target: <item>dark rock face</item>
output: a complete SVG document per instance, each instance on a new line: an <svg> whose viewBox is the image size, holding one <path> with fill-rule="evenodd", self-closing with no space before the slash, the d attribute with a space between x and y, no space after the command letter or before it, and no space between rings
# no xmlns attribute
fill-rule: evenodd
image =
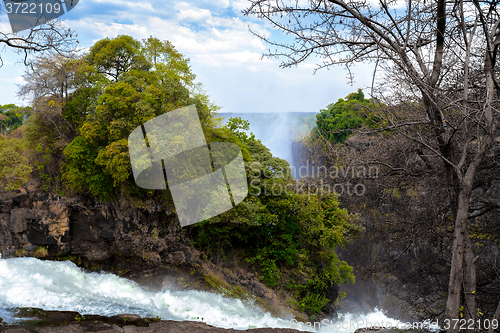
<svg viewBox="0 0 500 333"><path fill-rule="evenodd" d="M369 313L376 307L385 311L389 317L399 319L403 321L421 321L430 317L441 315L445 305L449 266L443 258L447 257L446 249L439 252L440 247L433 242L412 246L403 253L404 249L392 248L387 245L371 241L366 235L353 244L340 251L339 256L345 260L350 260L350 264L354 267L356 278L356 284L341 287L341 291L346 293L347 297L341 301L341 307L344 311ZM379 263L391 251L403 254L386 271L377 267L388 267L387 262Z"/></svg>
<svg viewBox="0 0 500 333"><path fill-rule="evenodd" d="M35 255L36 247L43 246L47 250L43 258L53 260L67 256L78 257L85 264L114 269L125 265L132 269L149 269L167 264L193 266L202 266L203 262L199 258L199 254L180 237L176 237L179 233L179 227L174 223L165 227L158 221L149 222L154 218L154 214L123 206L119 203L94 205L79 198L61 198L55 195L35 191L28 193L9 193L0 195L0 250L3 259L23 255Z"/></svg>
<svg viewBox="0 0 500 333"><path fill-rule="evenodd" d="M60 205L54 203L50 204L46 202L36 201L26 195L14 196L9 197L7 193L0 197L2 204L0 218L1 236L0 240L1 252L4 257L8 257L13 255L15 251L34 244L39 245L52 247L60 252L67 252L69 245L67 238L69 235L69 220L67 207Z"/></svg>
<svg viewBox="0 0 500 333"><path fill-rule="evenodd" d="M447 294L451 259L452 239L444 237L429 237L413 244L401 244L397 246L371 239L372 233L368 229L364 236L358 239L352 244L338 250L339 257L353 266L356 278L356 283L352 285L342 286L340 291L348 294L345 299L340 300L340 312L371 312L376 307L385 311L389 317L399 319L403 321L419 321L429 318L436 318L443 319ZM494 271L496 263L500 260L500 252L498 244L492 241L483 241L473 244L473 251L477 257L476 268L478 279L476 297L477 307L485 314L485 318L491 318L498 304L498 277ZM387 260L388 254L395 260Z"/></svg>
<svg viewBox="0 0 500 333"><path fill-rule="evenodd" d="M3 259L25 256L32 256L49 260L71 260L80 266L92 270L102 270L113 272L136 281L147 280L151 287L161 286L169 276L182 276L183 281L189 280L188 285L182 283L184 288L202 290L217 290L221 288L208 281L207 276L216 277L210 280L225 284L223 288L239 287L245 292L258 298L257 304L264 306L275 315L283 315L294 312L285 302L285 298L277 295L274 291L263 285L255 275L240 267L225 268L205 259L202 253L193 248L181 229L172 208L154 211L147 211L131 208L129 204L121 202L110 204L96 203L84 198L62 198L56 195L44 193L31 186L28 191L20 190L16 193L8 193L0 194L0 252Z"/></svg>

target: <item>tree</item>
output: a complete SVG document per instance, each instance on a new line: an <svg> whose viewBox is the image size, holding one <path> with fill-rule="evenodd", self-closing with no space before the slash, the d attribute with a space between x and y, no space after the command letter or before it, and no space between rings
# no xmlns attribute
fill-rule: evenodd
<svg viewBox="0 0 500 333"><path fill-rule="evenodd" d="M148 70L152 66L140 52L141 46L140 42L127 35L121 35L113 39L106 38L94 43L86 57L87 62L97 68L98 73L106 74L116 81L120 76L122 74L132 69L143 70Z"/></svg>
<svg viewBox="0 0 500 333"><path fill-rule="evenodd" d="M374 105L368 100L364 98L364 94L360 88L358 92L349 94L345 100L341 98L335 103L328 105L326 109L320 110L320 114L316 115L316 127L313 131L313 137L320 135L333 142L342 142L346 140L353 130L360 128L364 124L369 125L373 122L368 115L365 114L365 109L362 107L374 107Z"/></svg>
<svg viewBox="0 0 500 333"><path fill-rule="evenodd" d="M190 98L188 90L177 81L173 80L160 83L155 73L132 72L124 73L118 81L108 84L99 98L95 109L81 124L79 131L80 135L76 138L65 148L66 166L64 174L65 178L73 188L80 190L88 189L93 194L108 200L113 198L113 188L127 182L131 174L131 169L128 154L128 147L127 138L131 131L145 122L167 111L192 104L197 101Z"/></svg>
<svg viewBox="0 0 500 333"><path fill-rule="evenodd" d="M47 55L35 57L30 63L23 78L26 83L20 86L18 93L19 96L29 99L32 105L36 105L39 100L44 97L50 97L55 100L67 103L69 94L73 91L76 71L79 65L81 65L81 60L74 59L73 57L66 57L53 52Z"/></svg>
<svg viewBox="0 0 500 333"><path fill-rule="evenodd" d="M184 57L178 53L170 42L163 42L151 37L142 43L129 36L121 36L114 39L104 39L97 42L83 58L83 63L75 75L75 88L69 97L64 117L77 125L79 135L64 148L65 164L63 170L63 176L67 184L72 188L79 191L88 191L104 200L112 200L119 189L127 194L134 185L128 152L128 136L131 131L145 122L164 113L187 105L196 104L200 120L207 136L214 141L221 134L213 125L213 118L209 108L200 98L191 95L189 88L194 77ZM109 80L106 76L110 76L113 80Z"/></svg>
<svg viewBox="0 0 500 333"><path fill-rule="evenodd" d="M0 31L0 44L6 46L14 51L24 55L24 65L30 64L28 58L30 54L37 53L56 53L61 55L68 56L72 54L78 45L77 34L69 28L64 27L59 19L53 19L41 25L31 28L28 32L21 35L4 31ZM4 64L0 56L0 66Z"/></svg>
<svg viewBox="0 0 500 333"><path fill-rule="evenodd" d="M30 101L32 114L27 120L23 130L26 147L30 152L30 160L35 167L32 175L42 180L42 186L45 190L52 186L58 188L60 184L60 169L63 158L62 151L67 144L75 137L77 127L70 115L67 115L69 98L79 86L81 79L81 72L88 68L81 58L68 57L55 53L48 53L36 57L31 60L23 76L25 83L19 86L18 95Z"/></svg>
<svg viewBox="0 0 500 333"><path fill-rule="evenodd" d="M344 1L338 0L299 2L253 0L245 13L270 21L277 29L293 39L290 43L280 43L256 34L277 49L266 56L284 57L283 67L295 65L315 54L323 59L318 68L336 65L350 66L362 61L375 63L374 79L379 66L385 75L384 89L386 98L375 90L375 78L372 87L372 96L384 101L388 105L398 104L401 100L417 102L423 106L416 118L405 118L397 115L404 114L404 110L390 109L382 115L389 128L400 132L440 158L446 177L451 217L454 231L453 252L446 309L447 319L458 319L462 296L467 318L475 318L475 270L468 229L469 200L478 170L493 146L499 121L497 95L499 88L496 69L497 54L500 43L500 18L496 1L410 1L402 8L396 8L396 2L381 0L377 7L362 1ZM423 127L432 131L428 141L418 135ZM459 326L451 324L447 332L458 332ZM418 131L406 131L411 128Z"/></svg>
<svg viewBox="0 0 500 333"><path fill-rule="evenodd" d="M5 136L6 135L22 125L24 120L30 113L30 108L19 107L13 104L7 104L5 105L0 105L0 134Z"/></svg>
<svg viewBox="0 0 500 333"><path fill-rule="evenodd" d="M176 77L182 81L187 86L191 87L196 76L194 74L191 70L189 63L189 59L187 59L175 49L174 45L169 40L162 41L151 36L148 38L143 40L142 47L142 52L148 61L152 63L156 70L165 74L171 77Z"/></svg>

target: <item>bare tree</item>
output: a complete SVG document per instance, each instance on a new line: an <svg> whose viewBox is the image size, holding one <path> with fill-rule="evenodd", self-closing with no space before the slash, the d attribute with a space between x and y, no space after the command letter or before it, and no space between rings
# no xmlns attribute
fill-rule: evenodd
<svg viewBox="0 0 500 333"><path fill-rule="evenodd" d="M383 94L394 101L400 99L418 102L423 106L424 114L410 121L387 111L385 118L389 129L401 129L417 123L424 124L432 129L432 136L428 139L417 132L404 134L440 158L444 171L454 226L453 252L446 308L449 323L448 332L457 332L462 290L470 319L475 318L475 274L474 259L468 234L469 200L479 167L486 157L494 143L499 122L497 93L499 89L497 69L497 57L500 40L500 17L496 1L464 0L444 1L409 0L404 3L392 0L382 0L373 3L363 0L311 0L307 1L251 0L251 5L243 12L268 21L288 38L289 42L275 41L257 33L255 34L273 47L265 56L283 58L282 67L295 66L312 55L322 58L316 69L337 65L349 67L358 62L374 62L376 70L398 82L396 87L385 86ZM380 100L384 99L381 91L378 95L373 86L372 95Z"/></svg>
<svg viewBox="0 0 500 333"><path fill-rule="evenodd" d="M70 56L78 46L77 34L69 28L65 27L60 19L53 19L43 24L17 34L6 31L0 31L0 46L3 45L3 49L8 48L23 55L24 65L28 64L29 55L33 53L43 53L50 52L59 54L63 56ZM0 55L0 67L4 63Z"/></svg>
<svg viewBox="0 0 500 333"><path fill-rule="evenodd" d="M66 144L72 140L75 134L76 129L74 124L65 118L69 96L74 92L79 81L79 77L85 70L85 66L82 57L75 57L69 58L56 53L47 53L47 54L34 57L29 63L23 76L24 84L19 85L18 96L28 100L33 108L33 113L37 113L49 127L53 127L58 134L58 139L63 140Z"/></svg>
<svg viewBox="0 0 500 333"><path fill-rule="evenodd" d="M19 90L18 95L24 98L29 98L34 106L39 98L44 97L51 96L61 101L67 102L70 94L74 88L74 81L77 69L82 61L82 59L65 57L56 53L50 53L46 55L35 57L29 64L23 77L26 83L19 86Z"/></svg>

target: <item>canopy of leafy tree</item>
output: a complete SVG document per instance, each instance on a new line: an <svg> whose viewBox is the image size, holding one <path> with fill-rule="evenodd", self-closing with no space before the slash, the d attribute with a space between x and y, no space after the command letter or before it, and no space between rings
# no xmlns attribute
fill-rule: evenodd
<svg viewBox="0 0 500 333"><path fill-rule="evenodd" d="M335 196L322 197L308 191L297 193L288 188L291 182L290 167L286 161L272 156L269 150L250 133L248 121L232 117L224 126L214 113L217 109L201 91L187 60L168 42L151 37L141 42L125 35L118 38L99 40L82 59L68 59L52 58L52 62L41 59L27 77L29 81L22 92L33 95L34 115L29 118L23 132L39 177L45 180L46 189L54 188L91 194L103 201L128 200L134 208L147 209L152 205L170 209L174 206L169 191L155 191L139 188L133 179L128 148L128 135L145 122L165 113L189 105L195 104L207 142L223 141L238 144L242 151L251 194L235 208L211 219L185 229L196 246L211 256L215 248L214 239L218 239L218 247L224 256L239 251L247 261L258 269L261 279L271 287L286 288L295 295L297 309L317 314L330 301L325 291L336 283L353 281L351 267L336 257L335 246L345 243L346 235L358 232L346 211L339 208ZM52 70L54 74L51 84L62 89L51 89L46 79ZM162 213L165 224L172 222L172 218ZM37 75L37 66L43 69L44 76ZM60 170L60 175L54 175L53 170ZM40 86L47 87L41 95Z"/></svg>
<svg viewBox="0 0 500 333"><path fill-rule="evenodd" d="M74 92L69 97L65 114L68 120L77 122L79 135L64 149L65 163L63 170L63 178L72 189L80 191L88 191L104 200L113 200L117 193L148 195L147 191L138 190L132 178L128 152L127 139L131 131L145 122L169 111L185 106L195 104L204 129L211 141L217 141L218 132L213 125L213 117L208 106L199 98L191 94L189 89L194 75L190 73L188 62L169 43L150 38L142 43L133 39L129 36L120 36L112 40L106 39L99 41L92 47L82 63L82 68L77 75L79 81ZM171 68L180 68L176 72ZM161 65L158 61L164 61Z"/></svg>
<svg viewBox="0 0 500 333"><path fill-rule="evenodd" d="M17 138L6 138L0 134L0 191L7 191L17 189L26 182L32 170L25 152L24 150L23 141Z"/></svg>
<svg viewBox="0 0 500 333"><path fill-rule="evenodd" d="M331 142L342 143L347 139L354 129L360 128L363 125L371 127L378 119L366 111L374 107L373 103L369 100L364 98L364 94L360 88L357 92L349 94L345 99L340 98L336 103L329 104L326 109L322 109L317 116L316 125L312 132L312 137L316 137L320 135L327 140Z"/></svg>
<svg viewBox="0 0 500 333"><path fill-rule="evenodd" d="M13 104L8 104L4 105L0 105L0 134L4 135L4 136L16 129L22 126L24 120L30 113L30 108L19 107Z"/></svg>

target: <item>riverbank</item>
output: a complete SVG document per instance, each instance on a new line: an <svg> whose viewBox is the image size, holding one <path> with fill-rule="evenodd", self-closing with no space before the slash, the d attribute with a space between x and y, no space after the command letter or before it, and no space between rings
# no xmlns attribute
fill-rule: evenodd
<svg viewBox="0 0 500 333"><path fill-rule="evenodd" d="M84 333L91 332L114 333L134 333L138 332L145 333L228 333L244 332L253 333L296 333L303 332L292 328L256 328L244 330L227 329L212 326L203 322L195 321L184 321L162 320L158 318L143 318L134 314L123 314L112 316L88 315L82 316L80 313L71 311L47 311L36 308L18 308L13 310L15 318L23 318L23 321L12 325L2 325L0 320L0 333ZM354 333L426 333L430 332L426 330L408 330L404 331L396 329L367 328L356 329ZM329 332L335 331L327 330Z"/></svg>
<svg viewBox="0 0 500 333"><path fill-rule="evenodd" d="M240 332L263 333L294 333L299 331L292 329L283 329L263 328L251 329L243 331L239 330L218 328L202 322L188 321L184 321L160 320L156 318L143 318L134 314L123 314L109 317L96 315L89 315L83 316L77 312L65 311L45 311L41 309L33 308L20 308L15 310L17 317L21 317L28 320L16 325L0 325L0 332L13 333L82 333L86 332L119 333L133 333L137 332L146 333L161 333L159 332L180 333L219 333Z"/></svg>

